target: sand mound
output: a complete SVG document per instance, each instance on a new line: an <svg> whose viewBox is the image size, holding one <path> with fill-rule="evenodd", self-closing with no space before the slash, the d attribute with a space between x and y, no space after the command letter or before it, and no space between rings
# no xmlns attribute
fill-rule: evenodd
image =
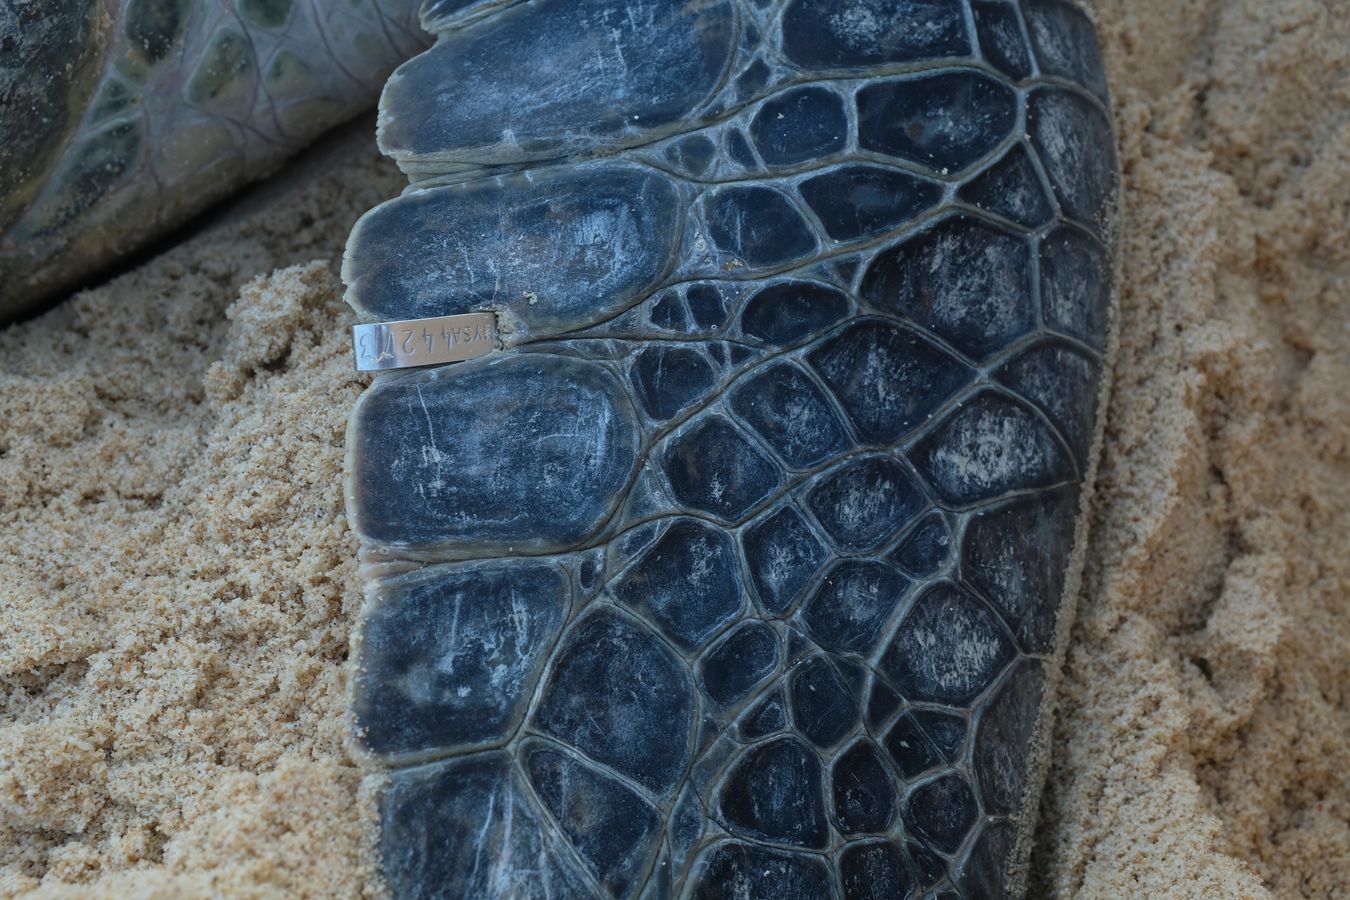
<svg viewBox="0 0 1350 900"><path fill-rule="evenodd" d="M1350 406L1345 389L1350 373L1350 26L1325 3L1248 1L1182 3L1112 2L1100 10L1116 93L1127 190L1120 351L1083 601L1067 665L1067 685L1037 858L1045 890L1085 896L1260 896L1264 885L1281 897L1343 896L1350 882L1350 717L1346 702L1350 683Z"/></svg>
<svg viewBox="0 0 1350 900"><path fill-rule="evenodd" d="M218 226L137 270L0 337L0 570L0 894L84 884L101 896L353 895L366 880L363 830L353 802L358 775L344 753L345 657L359 592L340 488L346 413L364 385L352 371L343 322L350 318L331 267L355 215L402 187L403 179L372 147L369 121L339 153L327 155L253 215Z"/></svg>

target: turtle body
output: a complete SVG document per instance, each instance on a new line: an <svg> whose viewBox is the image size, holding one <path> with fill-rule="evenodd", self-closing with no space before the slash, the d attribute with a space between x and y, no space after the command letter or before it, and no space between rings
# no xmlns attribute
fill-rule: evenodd
<svg viewBox="0 0 1350 900"><path fill-rule="evenodd" d="M111 260L156 238L249 180L259 178L325 130L370 106L391 69L427 45L412 0L132 0L119 4L85 0L18 0L0 5L0 303L0 320L8 319L51 294L74 287Z"/></svg>
<svg viewBox="0 0 1350 900"><path fill-rule="evenodd" d="M406 193L364 215L351 234L343 273L351 305L371 322L492 311L502 334L499 351L460 365L377 375L350 418L347 499L367 578L367 602L353 647L355 732L379 792L380 868L395 897L813 898L998 897L1020 894L1043 765L1051 681L1064 642L1108 348L1116 162L1093 23L1063 0L535 0L522 4L438 0L421 11L438 42L392 75L381 101L380 144L413 179Z"/></svg>

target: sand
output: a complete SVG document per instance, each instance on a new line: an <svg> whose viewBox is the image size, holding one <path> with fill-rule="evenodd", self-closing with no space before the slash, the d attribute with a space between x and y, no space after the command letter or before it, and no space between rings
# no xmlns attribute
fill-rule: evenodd
<svg viewBox="0 0 1350 900"><path fill-rule="evenodd" d="M360 896L372 885L355 768L344 747L344 657L360 594L339 491L344 420L363 383L350 369L336 262L353 217L403 184L374 150L367 120L205 230L132 271L0 336L0 662L0 894L41 897ZM1037 835L1033 897L1326 897L1350 895L1350 552L1350 23L1331 3L1312 0L1103 0L1098 7L1117 105L1127 195L1119 357L1082 596L1065 672L1050 780Z"/></svg>

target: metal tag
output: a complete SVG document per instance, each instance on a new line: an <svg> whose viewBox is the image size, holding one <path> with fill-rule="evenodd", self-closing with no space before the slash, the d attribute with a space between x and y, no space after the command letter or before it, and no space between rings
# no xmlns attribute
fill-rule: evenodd
<svg viewBox="0 0 1350 900"><path fill-rule="evenodd" d="M497 348L496 318L491 312L356 325L352 329L356 369L360 371L370 371L436 365L461 361L487 354Z"/></svg>

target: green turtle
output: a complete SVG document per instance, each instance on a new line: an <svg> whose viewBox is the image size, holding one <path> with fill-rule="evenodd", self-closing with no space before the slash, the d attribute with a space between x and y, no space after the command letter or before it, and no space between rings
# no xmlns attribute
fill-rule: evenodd
<svg viewBox="0 0 1350 900"><path fill-rule="evenodd" d="M8 0L0 5L0 320L8 319L56 293L78 285L119 256L165 234L250 179L259 178L325 130L370 106L391 69L426 45L413 0L142 0L108 3L91 0Z"/></svg>
<svg viewBox="0 0 1350 900"><path fill-rule="evenodd" d="M354 408L348 431L347 501L368 588L353 651L354 732L378 800L380 869L393 895L412 898L1005 898L1023 893L1055 679L1071 615L1109 358L1117 171L1105 80L1092 19L1066 0L427 0L421 14L437 43L393 73L380 101L379 144L410 176L409 188L356 223L343 262L348 301L367 323L355 346L363 367L414 366L460 351L469 361L379 374Z"/></svg>

